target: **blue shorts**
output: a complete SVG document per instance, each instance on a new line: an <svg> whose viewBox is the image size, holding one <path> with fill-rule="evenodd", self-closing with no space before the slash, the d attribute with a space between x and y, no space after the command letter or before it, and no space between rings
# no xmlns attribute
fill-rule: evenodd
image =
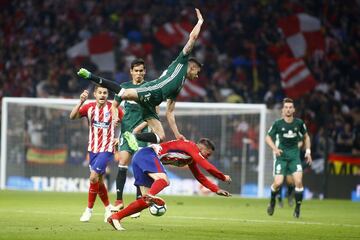
<svg viewBox="0 0 360 240"><path fill-rule="evenodd" d="M154 151L151 147L145 147L135 153L132 159L132 165L135 181L134 185L139 186L144 186L150 188L152 184L154 181L149 175L148 177L148 173L166 173L166 172L162 164Z"/></svg>
<svg viewBox="0 0 360 240"><path fill-rule="evenodd" d="M104 174L107 166L108 162L113 160L114 156L115 155L111 152L101 152L97 153L89 152L90 161L89 162L90 169L101 175Z"/></svg>

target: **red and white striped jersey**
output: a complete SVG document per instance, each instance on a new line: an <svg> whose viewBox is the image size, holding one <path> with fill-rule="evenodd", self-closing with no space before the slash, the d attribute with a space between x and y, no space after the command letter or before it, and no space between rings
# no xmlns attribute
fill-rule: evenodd
<svg viewBox="0 0 360 240"><path fill-rule="evenodd" d="M81 107L79 111L81 117L87 117L89 125L89 134L88 151L96 153L101 152L114 152L113 142L115 134L115 127L112 121L111 106L111 102L107 101L108 102L99 108L95 102L91 102ZM124 114L121 108L119 108L118 115L121 120Z"/></svg>
<svg viewBox="0 0 360 240"><path fill-rule="evenodd" d="M213 176L223 181L227 180L226 179L225 175L203 157L198 147L194 142L186 140L173 140L171 141L165 142L158 144L153 144L149 146L152 147L159 158L162 164L167 165L171 165L180 167L188 165L190 170L194 176L201 184L209 189L214 192L218 192L219 187L213 183L202 173L198 167L198 165L200 166Z"/></svg>

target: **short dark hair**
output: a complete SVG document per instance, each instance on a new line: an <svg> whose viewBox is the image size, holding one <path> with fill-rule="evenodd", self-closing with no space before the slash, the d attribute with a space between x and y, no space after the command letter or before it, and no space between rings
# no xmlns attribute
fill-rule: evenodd
<svg viewBox="0 0 360 240"><path fill-rule="evenodd" d="M210 139L206 138L201 138L198 142L198 144L202 144L207 147L207 148L212 150L215 151L215 145Z"/></svg>
<svg viewBox="0 0 360 240"><path fill-rule="evenodd" d="M94 84L94 92L96 92L98 88L104 88L108 90L107 88L102 86L98 84Z"/></svg>
<svg viewBox="0 0 360 240"><path fill-rule="evenodd" d="M131 63L131 69L132 69L136 66L140 65L144 65L145 68L145 61L141 58L138 58L134 59Z"/></svg>
<svg viewBox="0 0 360 240"><path fill-rule="evenodd" d="M282 104L283 102L283 107L285 104L286 103L290 103L294 104L294 103L293 99L289 98L284 98Z"/></svg>
<svg viewBox="0 0 360 240"><path fill-rule="evenodd" d="M198 60L194 57L189 57L188 61L190 62L194 62L195 63L201 68L203 67L203 64Z"/></svg>

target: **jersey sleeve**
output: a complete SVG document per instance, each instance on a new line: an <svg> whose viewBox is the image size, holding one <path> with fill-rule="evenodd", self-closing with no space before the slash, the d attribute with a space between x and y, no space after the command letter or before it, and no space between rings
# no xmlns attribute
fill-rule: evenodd
<svg viewBox="0 0 360 240"><path fill-rule="evenodd" d="M87 113L90 106L90 104L86 104L84 105L79 109L79 113L81 117L87 116Z"/></svg>
<svg viewBox="0 0 360 240"><path fill-rule="evenodd" d="M169 65L167 69L171 69L174 65L175 66L180 63L184 64L187 63L189 56L190 55L184 55L183 51L181 51L175 60ZM166 74L170 74L166 69Z"/></svg>
<svg viewBox="0 0 360 240"><path fill-rule="evenodd" d="M189 55L190 54L185 55L182 50L177 57L175 61L175 62L180 63L186 63L188 61Z"/></svg>
<svg viewBox="0 0 360 240"><path fill-rule="evenodd" d="M196 179L204 186L213 192L217 192L220 188L215 184L212 182L203 174L201 172L197 166L198 165L194 162L190 164L189 163L189 168Z"/></svg>
<svg viewBox="0 0 360 240"><path fill-rule="evenodd" d="M277 132L277 121L273 123L273 124L268 131L267 134L268 135L273 139L271 140L275 140Z"/></svg>
<svg viewBox="0 0 360 240"><path fill-rule="evenodd" d="M209 173L213 176L223 181L225 181L226 178L225 175L214 166L210 163L209 164L208 160L203 157L199 151L197 147L194 143L188 142L184 142L184 150L191 156L193 160Z"/></svg>

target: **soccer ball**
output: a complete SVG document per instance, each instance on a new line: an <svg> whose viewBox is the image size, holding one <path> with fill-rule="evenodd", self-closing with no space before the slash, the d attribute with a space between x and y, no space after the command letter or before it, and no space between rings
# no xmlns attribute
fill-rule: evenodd
<svg viewBox="0 0 360 240"><path fill-rule="evenodd" d="M152 204L149 208L149 212L154 216L161 216L165 214L167 210L167 209L166 205L161 206L154 204Z"/></svg>

